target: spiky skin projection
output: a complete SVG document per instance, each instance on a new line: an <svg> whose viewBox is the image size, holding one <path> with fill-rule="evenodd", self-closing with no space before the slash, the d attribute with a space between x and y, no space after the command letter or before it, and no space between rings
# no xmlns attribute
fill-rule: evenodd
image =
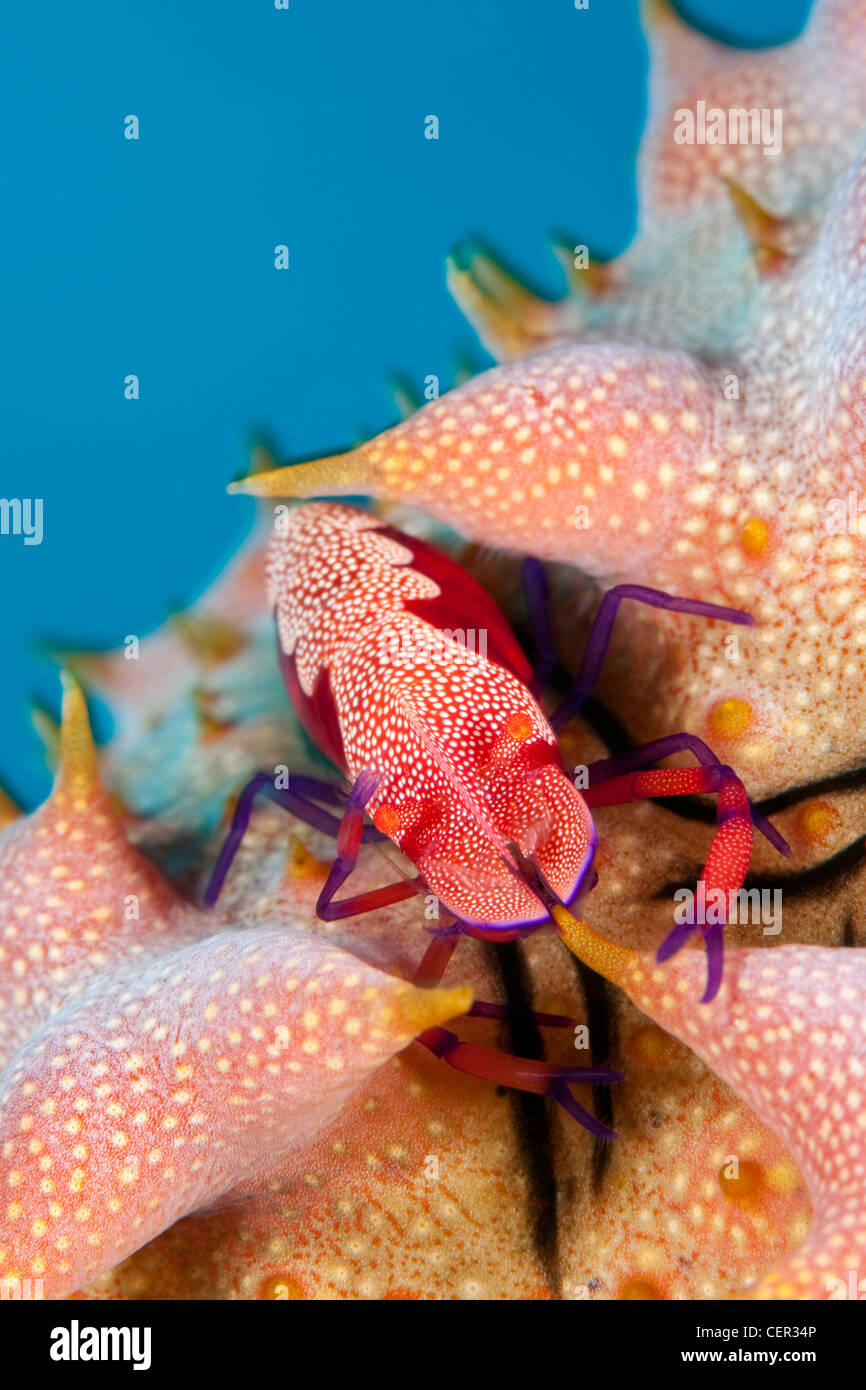
<svg viewBox="0 0 866 1390"><path fill-rule="evenodd" d="M770 54L734 54L690 32L672 15L661 15L653 37L662 50L663 90L656 89L643 166L643 215L636 247L580 298L582 320L568 324L574 301L543 312L479 261L471 310L481 324L508 322L535 322L530 354L482 374L350 454L260 475L240 486L256 494L305 496L359 492L419 506L473 539L577 566L601 586L627 580L750 610L760 625L732 651L719 635L674 626L665 616L627 615L602 693L638 739L680 726L708 740L753 785L769 794L802 779L815 748L828 775L862 761L864 713L858 669L866 641L863 549L857 537L862 455L866 444L866 286L863 263L866 158L857 153L866 122L863 4L831 2L817 8L802 39ZM781 154L769 158L755 145L677 145L673 113L700 98L722 107L779 107L786 117ZM645 662L649 687L636 698L621 675L627 662ZM513 341L497 349L515 357Z"/></svg>
<svg viewBox="0 0 866 1390"><path fill-rule="evenodd" d="M3 838L0 867L9 906L0 954L0 1019L4 1050L0 1080L0 1147L4 1201L0 1213L0 1279L43 1280L44 1297L60 1299L129 1254L178 1218L244 1185L256 1185L336 1112L367 1076L421 1031L465 1011L472 999L470 990L420 990L359 961L335 946L283 930L219 930L213 919L184 904L167 882L129 846L100 780L81 691L70 683L64 704L60 767L54 794L41 810L12 826Z"/></svg>
<svg viewBox="0 0 866 1390"><path fill-rule="evenodd" d="M829 950L808 946L786 946L772 952L742 949L732 953L722 990L713 1004L694 1008L690 1002L702 962L694 952L686 951L668 968L657 968L649 955L615 945L562 913L560 925L569 947L587 963L624 988L636 1006L704 1058L787 1143L807 1182L813 1205L813 1223L805 1243L784 1262L767 1271L748 1292L750 1298L821 1299L866 1259L866 1018L862 1012L866 991L866 956L855 950Z"/></svg>
<svg viewBox="0 0 866 1390"><path fill-rule="evenodd" d="M316 503L293 511L271 542L268 555L268 601L276 615L284 674L298 714L314 740L353 781L368 770L381 778L367 808L373 820L416 864L429 888L451 912L470 922L512 926L544 921L548 915L528 886L507 867L510 841L535 858L548 883L563 900L571 901L596 844L591 816L583 798L563 771L557 739L527 687L532 672L501 614L483 590L443 554L354 508Z"/></svg>

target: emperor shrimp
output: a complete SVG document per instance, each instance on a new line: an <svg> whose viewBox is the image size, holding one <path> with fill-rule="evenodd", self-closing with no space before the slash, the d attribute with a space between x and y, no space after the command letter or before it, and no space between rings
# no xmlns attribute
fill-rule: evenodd
<svg viewBox="0 0 866 1390"><path fill-rule="evenodd" d="M215 904L260 792L337 840L337 855L317 902L319 916L330 921L371 911L420 893L437 898L443 914L415 976L415 983L438 983L462 934L504 942L536 931L551 923L551 912L577 906L594 885L593 859L597 843L591 808L648 797L715 792L719 820L702 878L707 892L739 890L750 863L754 824L784 853L785 841L751 805L740 780L699 738L678 733L590 766L581 789L566 772L556 733L582 705L600 670L618 606L625 598L734 624L753 622L746 613L633 585L609 589L598 612L574 686L557 711L546 718L535 696L541 685L502 613L488 594L448 556L361 509L319 501L291 509L269 543L266 594L276 620L281 671L295 711L305 731L340 771L350 787L340 821L319 803L341 804L336 788L307 777L291 776L289 788L276 787L272 773L258 773L244 790L206 891L206 906ZM576 1101L568 1084L619 1081L621 1074L597 1067L562 1067L466 1043L444 1028L432 1028L418 1039L450 1065L509 1086L550 1095L591 1132L608 1139L612 1132ZM355 867L362 839L389 838L415 866L418 874L349 898L336 897ZM704 1001L714 998L722 978L722 924L704 928L709 967ZM541 568L527 561L528 594L539 632L544 631L544 582ZM660 962L677 952L699 925L676 925L659 948ZM698 758L696 767L653 768L649 765L686 749ZM487 1017L505 1016L500 1006L475 1002L470 1012ZM571 1020L540 1014L540 1025L564 1025Z"/></svg>

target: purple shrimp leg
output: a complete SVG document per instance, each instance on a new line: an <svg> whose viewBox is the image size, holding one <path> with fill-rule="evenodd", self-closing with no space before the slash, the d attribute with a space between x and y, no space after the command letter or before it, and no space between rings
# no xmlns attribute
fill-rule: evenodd
<svg viewBox="0 0 866 1390"><path fill-rule="evenodd" d="M420 877L396 882L340 901L335 901L335 895L355 869L360 846L365 833L364 820L365 809L380 781L379 774L366 770L360 773L351 791L337 835L337 854L318 899L316 909L318 916L325 921L337 921L402 901L424 890L424 880Z"/></svg>
<svg viewBox="0 0 866 1390"><path fill-rule="evenodd" d="M457 1070L515 1089L550 1096L595 1137L607 1140L615 1139L616 1134L587 1111L570 1093L569 1084L595 1084L622 1081L623 1073L605 1068L564 1066L512 1055L493 1048L462 1042L456 1034L444 1028L433 1027L420 1034L416 1040L449 1065Z"/></svg>
<svg viewBox="0 0 866 1390"><path fill-rule="evenodd" d="M480 1017L505 1021L511 1019L511 1014L507 1006L475 1001L466 1014L467 1017ZM529 1012L528 1017L536 1024L543 1027L574 1028L576 1023L572 1018L562 1015L533 1011Z"/></svg>
<svg viewBox="0 0 866 1390"><path fill-rule="evenodd" d="M678 733L661 738L589 765L588 770L588 782L590 787L615 777L622 776L679 752L690 751L702 765L720 767L724 766L703 740L692 734ZM749 801L753 824L779 853L789 858L793 855L787 842L769 820Z"/></svg>
<svg viewBox="0 0 866 1390"><path fill-rule="evenodd" d="M413 983L419 987L429 988L438 985L448 965L462 933L458 930L452 935L438 937L431 942L413 978ZM476 1000L467 1012L467 1016L507 1021L511 1016L508 1007ZM573 1028L576 1023L568 1016L532 1011L531 1018L540 1026Z"/></svg>
<svg viewBox="0 0 866 1390"><path fill-rule="evenodd" d="M534 646L534 676L530 689L535 698L539 698L551 679L557 661L550 619L549 586L544 566L535 557L527 557L522 563L521 576L529 614Z"/></svg>
<svg viewBox="0 0 866 1390"><path fill-rule="evenodd" d="M413 977L413 982L417 987L429 988L438 985L441 980L461 937L469 934L456 919L451 927L437 932L427 949ZM480 1017L508 1022L511 1014L507 1006L475 1000L467 1012L466 1017ZM575 1021L568 1016L532 1011L530 1017L538 1026L575 1028Z"/></svg>
<svg viewBox="0 0 866 1390"><path fill-rule="evenodd" d="M317 779L291 774L289 788L284 789L275 787L273 772L258 772L244 787L238 799L229 832L222 846L204 893L203 906L209 910L214 906L222 890L229 870L249 825L254 801L258 795L266 796L291 814L322 832L336 838L340 827L340 820L314 803L313 798L339 806L343 804L344 798L338 789ZM377 840L384 837L373 827L365 827L364 839Z"/></svg>
<svg viewBox="0 0 866 1390"><path fill-rule="evenodd" d="M622 599L633 599L652 607L745 625L755 626L755 619L743 611L695 600L670 595L662 591L642 586L626 584L614 587L606 592L593 622L579 669L572 688L550 718L551 726L558 732L577 713L590 694L598 678L610 640L614 621Z"/></svg>
<svg viewBox="0 0 866 1390"><path fill-rule="evenodd" d="M645 797L715 791L718 796L717 829L704 877L719 843L728 832L730 822L737 821L749 828L748 848L743 856L742 847L734 867L717 886L739 892L746 874L752 846L751 827L757 820L769 841L781 852L791 855L787 844L770 823L752 808L741 782L731 768L718 762L707 746L693 736L684 734L671 736L593 765L584 795L589 806L614 805ZM702 1002L710 1003L720 988L723 966L723 933L721 923L712 923L702 929L707 951L708 979ZM672 928L657 950L657 962L662 963L678 952L698 925L686 921ZM640 770L641 766L686 749L698 758L700 767ZM719 867L717 863L714 869L714 884L719 880Z"/></svg>
<svg viewBox="0 0 866 1390"><path fill-rule="evenodd" d="M419 988L431 988L439 984L463 933L459 924L455 922L452 926L444 930L436 931L413 977L413 983Z"/></svg>
<svg viewBox="0 0 866 1390"><path fill-rule="evenodd" d="M274 784L274 774L270 772L259 772L247 783L238 798L229 832L223 844L204 893L203 904L206 910L213 908L222 889L229 870L248 827L255 798L260 794L266 796L298 818L329 835L336 836L340 822L328 812L317 806L306 796L291 789L278 789ZM305 779L308 792L313 786L312 779Z"/></svg>
<svg viewBox="0 0 866 1390"><path fill-rule="evenodd" d="M292 789L304 796L314 800L323 801L329 805L342 806L345 801L345 793L331 783L301 774L291 774L290 781Z"/></svg>

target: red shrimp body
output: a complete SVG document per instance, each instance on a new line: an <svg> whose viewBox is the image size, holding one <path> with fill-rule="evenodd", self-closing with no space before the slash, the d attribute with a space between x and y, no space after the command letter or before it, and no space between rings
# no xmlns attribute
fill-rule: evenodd
<svg viewBox="0 0 866 1390"><path fill-rule="evenodd" d="M590 869L596 836L588 806L563 770L557 739L529 690L531 670L504 617L485 591L444 554L353 507L315 502L292 510L270 543L267 566L268 598L276 616L282 672L296 712L311 738L353 782L366 769L381 777L367 808L375 823L416 865L431 890L450 911L467 921L503 927L536 924L547 916L528 885L507 866L509 841L532 858L561 901L570 902Z"/></svg>

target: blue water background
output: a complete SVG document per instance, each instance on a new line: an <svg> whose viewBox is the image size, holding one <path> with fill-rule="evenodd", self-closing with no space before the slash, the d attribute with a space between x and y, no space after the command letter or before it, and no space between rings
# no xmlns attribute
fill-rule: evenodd
<svg viewBox="0 0 866 1390"><path fill-rule="evenodd" d="M646 52L634 0L592 0L584 12L567 0L300 0L277 12L271 0L152 0L133 5L114 0L7 0L0 22L2 320L0 334L0 496L44 498L44 543L0 536L0 782L28 806L46 793L50 778L28 715L34 699L58 710L57 670L42 648L112 647L130 633L145 634L197 595L230 556L251 524L252 502L225 496L225 482L246 467L250 441L265 434L283 457L332 451L394 422L387 377L397 371L417 386L432 372L449 385L461 363L489 364L443 287L443 256L470 233L486 240L546 294L563 288L547 239L560 229L609 258L628 245L635 223L634 159L645 114ZM802 28L809 0L694 0L683 10L698 23L747 45L782 41ZM291 270L274 270L274 246L290 246ZM124 377L140 377L140 400L124 400ZM439 117L440 140L424 140L424 117ZM124 117L140 119L140 140L123 139ZM97 709L99 735L110 734L110 717Z"/></svg>

